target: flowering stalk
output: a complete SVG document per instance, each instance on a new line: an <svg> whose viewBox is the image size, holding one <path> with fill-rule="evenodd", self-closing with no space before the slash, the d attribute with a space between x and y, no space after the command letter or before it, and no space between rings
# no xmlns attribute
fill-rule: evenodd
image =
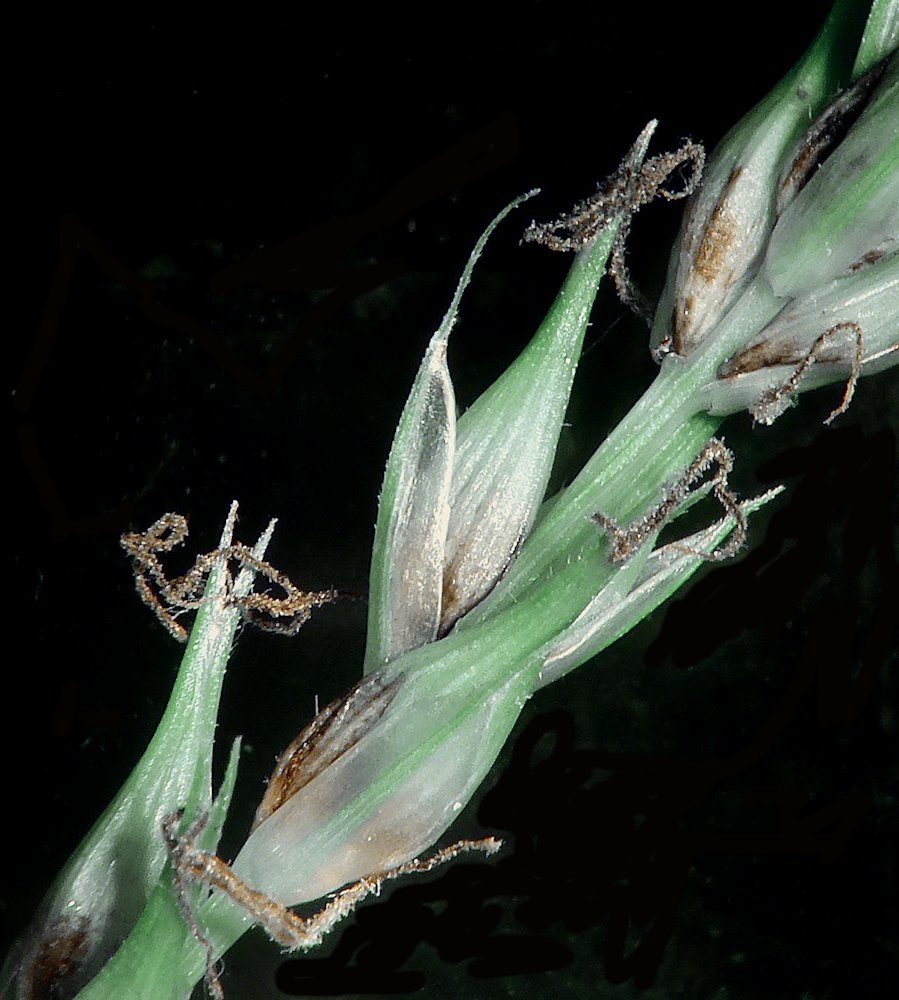
<svg viewBox="0 0 899 1000"><path fill-rule="evenodd" d="M473 251L447 315L430 341L397 430L384 478L373 554L365 676L346 697L325 709L284 755L228 877L276 906L318 899L350 883L401 869L443 835L490 769L528 697L609 646L679 588L704 562L732 552L750 514L773 494L740 504L726 487L732 455L713 436L725 415L748 408L760 422L772 422L800 390L881 370L899 361L899 252L899 157L895 5L877 2L853 65L842 65L836 50L848 4L839 4L812 47L789 76L724 139L688 209L653 326L652 349L661 366L657 379L569 485L548 501L544 495L592 302L610 256L621 263L619 234L678 158L645 158L654 123L646 128L615 176L564 223L573 235L553 241L577 252L565 285L533 339L516 361L458 421L447 359L448 340L465 287L490 232L522 199L499 214ZM201 712L207 728L171 783L152 776L170 765L152 754L63 874L42 920L75 898L89 921L90 972L105 953L122 944L79 997L181 998L253 921L236 892L191 888L180 898L160 872L165 856L159 821L183 809L182 835L210 806L208 766L217 696L237 612L222 600L223 568L211 578L188 653L213 648L211 678ZM144 804L131 810L151 846L133 912L119 920L112 895L78 894L100 843L108 858L121 849L112 821L136 795ZM725 508L725 518L678 541L657 545L660 530L710 490ZM17 966L22 997L29 967L28 950ZM199 668L186 657L184 674L193 684ZM205 846L212 851L220 823L220 809ZM184 856L169 818L165 834ZM39 935L30 944L32 955L48 942ZM850 84L833 102L838 81Z"/></svg>

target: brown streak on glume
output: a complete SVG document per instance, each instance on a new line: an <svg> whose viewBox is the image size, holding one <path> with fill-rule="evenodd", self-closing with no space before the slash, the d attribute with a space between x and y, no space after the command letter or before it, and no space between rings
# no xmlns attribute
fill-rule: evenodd
<svg viewBox="0 0 899 1000"><path fill-rule="evenodd" d="M794 198L805 185L827 144L827 135L819 137L821 141L804 145L793 161L787 174L778 190L777 211L778 217L783 210L783 205Z"/></svg>
<svg viewBox="0 0 899 1000"><path fill-rule="evenodd" d="M43 931L39 940L34 947L20 979L22 994L28 1000L53 1000L62 995L60 988L77 971L88 955L90 922L86 916L72 917L61 916L51 922Z"/></svg>
<svg viewBox="0 0 899 1000"><path fill-rule="evenodd" d="M849 271L855 273L879 261L885 254L885 250L881 248L875 248L865 254L857 261L850 266Z"/></svg>
<svg viewBox="0 0 899 1000"><path fill-rule="evenodd" d="M834 99L815 120L802 137L796 154L778 189L776 216L780 216L790 202L798 195L852 126L866 106L868 97L884 73L888 60L884 59L863 75Z"/></svg>
<svg viewBox="0 0 899 1000"><path fill-rule="evenodd" d="M733 378L766 368L798 364L806 358L808 353L807 349L795 342L762 341L748 346L726 361L719 367L717 375L719 379ZM822 346L816 351L815 358L818 363L842 363L845 359L845 351L838 346Z"/></svg>
<svg viewBox="0 0 899 1000"><path fill-rule="evenodd" d="M438 633L440 637L448 633L457 620L479 601L483 595L472 596L460 582L458 578L459 570L471 551L472 542L470 538L467 542L460 544L451 561L444 569L441 600L440 623Z"/></svg>
<svg viewBox="0 0 899 1000"><path fill-rule="evenodd" d="M456 621L484 599L496 586L504 576L520 550L527 535L526 529L521 527L514 544L511 548L504 565L485 589L474 593L464 593L457 576L457 569L470 550L471 543L460 547L451 563L445 569L443 578L440 622L438 637L442 638L452 629Z"/></svg>
<svg viewBox="0 0 899 1000"><path fill-rule="evenodd" d="M325 707L285 750L279 758L257 811L251 829L253 830L329 766L355 746L384 714L398 691L403 679L402 674L387 682L379 673L362 679L345 695L335 700Z"/></svg>
<svg viewBox="0 0 899 1000"><path fill-rule="evenodd" d="M441 595L439 636L446 634L457 619L468 610L465 589L460 583L457 573L471 551L472 542L470 538L460 543L451 560L444 568Z"/></svg>
<svg viewBox="0 0 899 1000"><path fill-rule="evenodd" d="M778 386L768 389L750 408L749 412L756 421L769 425L784 411L791 395L797 388L809 367L817 361L836 361L850 365L850 372L841 402L824 421L825 425L830 424L839 415L846 412L853 396L860 372L864 350L864 338L862 328L856 321L844 320L833 325L817 338L793 372ZM844 349L834 354L833 347L828 348L828 343L837 334L844 331L851 332L855 346L853 357L847 358Z"/></svg>
<svg viewBox="0 0 899 1000"><path fill-rule="evenodd" d="M445 572L442 585L441 616L442 621L449 619L453 621L459 616L457 612L462 607L462 596L456 582L452 565Z"/></svg>
<svg viewBox="0 0 899 1000"><path fill-rule="evenodd" d="M718 370L718 379L732 378L768 367L796 364L805 357L806 351L796 343L781 343L774 341L763 340L744 348L731 358L722 363Z"/></svg>
<svg viewBox="0 0 899 1000"><path fill-rule="evenodd" d="M696 299L694 293L689 293L682 302L677 303L674 310L673 334L674 352L679 355L685 355L690 324L696 303Z"/></svg>
<svg viewBox="0 0 899 1000"><path fill-rule="evenodd" d="M736 235L735 225L726 207L734 186L743 172L743 166L736 166L731 173L703 231L692 262L692 271L710 285L717 280L725 264Z"/></svg>

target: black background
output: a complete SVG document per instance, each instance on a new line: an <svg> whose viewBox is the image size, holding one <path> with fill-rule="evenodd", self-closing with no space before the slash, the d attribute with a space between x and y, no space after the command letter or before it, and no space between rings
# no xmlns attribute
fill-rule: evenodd
<svg viewBox="0 0 899 1000"><path fill-rule="evenodd" d="M649 117L658 117L657 152L687 135L712 145L799 57L828 5L806 4L807 25L784 24L780 4L760 3L725 24L691 9L530 2L506 7L357 15L336 6L313 16L32 20L15 32L23 68L9 88L13 276L6 346L12 396L8 426L7 623L4 712L7 820L15 845L2 877L4 934L15 935L69 852L132 768L161 714L181 652L137 599L117 537L175 509L191 518L190 553L213 548L231 498L241 500L240 539L252 541L271 515L281 519L269 557L301 586L365 592L378 486L394 426L429 333L439 322L473 241L500 206L534 185L545 191L497 232L474 278L450 350L459 405L468 405L525 343L563 278L565 259L517 241L525 221L555 217L610 171ZM228 996L359 995L626 997L882 996L896 968L896 756L896 681L889 608L897 600L894 373L862 382L848 415L822 429L839 390L814 393L769 430L736 416L725 425L742 494L782 481L789 492L753 523L751 550L736 563L702 574L690 590L593 663L532 699L495 772L453 833L495 832L508 842L498 859L403 883L368 905L314 957L287 962L258 934L249 934L227 958ZM363 602L324 608L295 640L245 630L230 664L220 724L222 748L239 732L246 746L225 854L237 849L274 756L322 704L357 679L364 640ZM653 377L644 331L605 290L599 298L559 455L559 481L572 474ZM658 286L678 208L652 205L635 222L632 267L646 287Z"/></svg>

